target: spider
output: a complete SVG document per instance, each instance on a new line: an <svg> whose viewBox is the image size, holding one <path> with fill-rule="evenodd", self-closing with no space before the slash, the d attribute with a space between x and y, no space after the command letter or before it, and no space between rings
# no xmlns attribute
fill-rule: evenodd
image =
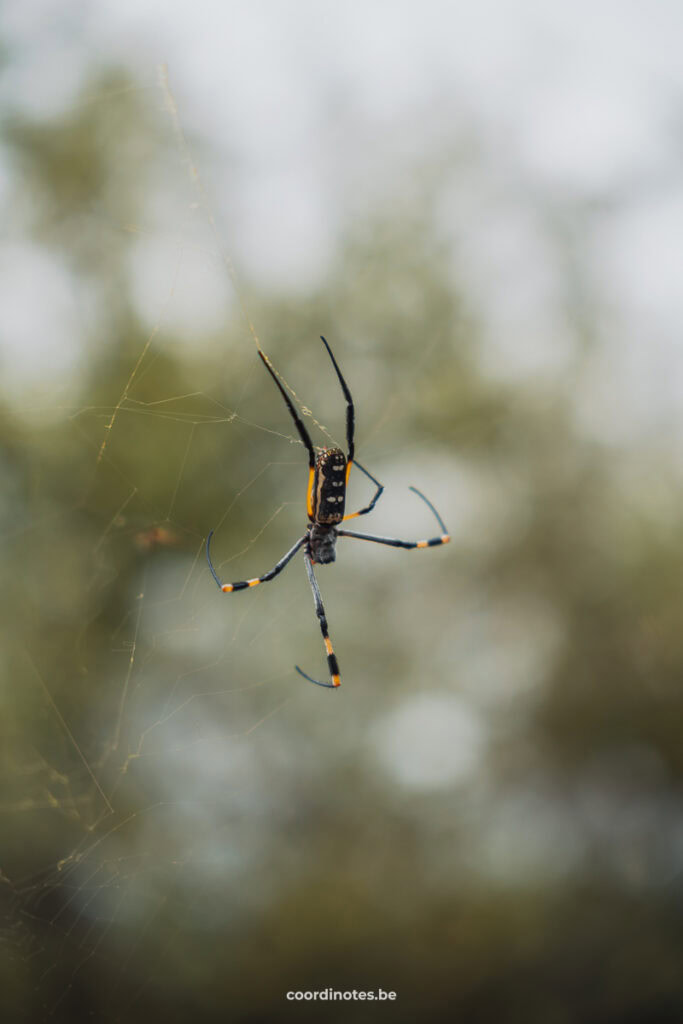
<svg viewBox="0 0 683 1024"><path fill-rule="evenodd" d="M338 529L339 523L371 513L385 489L377 479L355 459L354 434L355 416L352 396L326 338L320 337L330 357L346 400L346 432L348 451L346 457L340 448L323 448L317 456L307 430L265 353L259 348L259 355L281 394L308 454L309 472L307 495L307 511L309 522L306 532L270 571L259 577L238 582L222 583L211 561L210 544L214 531L209 532L206 544L207 561L214 579L223 594L250 588L273 579L283 570L301 548L326 651L330 683L313 678L296 665L295 670L307 680L319 686L335 689L340 686L340 670L329 636L327 621L319 587L313 568L314 564L325 565L336 560L336 542L339 537L348 537L406 549L435 547L450 542L445 525L431 502L415 487L409 488L429 506L442 532L441 536L419 541L408 541ZM358 511L344 515L346 489L353 464L377 487L371 502Z"/></svg>

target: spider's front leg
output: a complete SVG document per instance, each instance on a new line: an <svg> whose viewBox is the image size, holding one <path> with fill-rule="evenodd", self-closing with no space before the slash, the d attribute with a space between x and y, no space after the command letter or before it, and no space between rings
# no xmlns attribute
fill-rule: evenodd
<svg viewBox="0 0 683 1024"><path fill-rule="evenodd" d="M304 550L304 560L313 595L316 614L319 621L327 655L327 659L331 682L325 682L317 680L306 673L296 664L295 668L297 672L310 682L325 688L338 688L341 682L338 663L329 637L328 626L319 587L314 573L309 551Z"/></svg>

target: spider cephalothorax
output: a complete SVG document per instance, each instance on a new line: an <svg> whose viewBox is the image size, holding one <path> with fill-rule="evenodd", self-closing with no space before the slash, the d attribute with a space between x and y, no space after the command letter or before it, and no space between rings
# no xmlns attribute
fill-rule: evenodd
<svg viewBox="0 0 683 1024"><path fill-rule="evenodd" d="M324 524L314 523L309 526L308 539L308 552L313 563L323 565L333 563L336 559L336 545L338 534L336 527Z"/></svg>
<svg viewBox="0 0 683 1024"><path fill-rule="evenodd" d="M445 526L434 506L414 487L410 488L427 504L436 518L442 531L439 537L413 542L337 529L339 523L370 513L383 493L383 485L354 459L354 406L350 392L327 341L321 336L338 377L347 404L346 417L347 455L339 448L323 449L317 457L308 432L293 403L266 355L259 349L259 355L283 397L309 457L309 478L307 496L307 511L309 522L308 530L271 570L258 578L230 583L221 583L210 559L210 543L213 531L207 537L207 559L214 579L224 593L247 589L276 577L303 546L304 560L314 599L314 603L326 650L330 682L317 681L295 665L296 670L305 678L319 686L335 688L340 685L339 667L331 643L322 599L313 568L314 564L328 564L336 560L336 542L339 537L349 537L406 549L433 547L448 543L450 539ZM346 490L352 463L377 486L370 504L356 512L344 515Z"/></svg>

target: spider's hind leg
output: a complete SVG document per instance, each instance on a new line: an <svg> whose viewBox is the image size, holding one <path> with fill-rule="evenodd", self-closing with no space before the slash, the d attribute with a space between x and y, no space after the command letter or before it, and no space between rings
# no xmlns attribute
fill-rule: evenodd
<svg viewBox="0 0 683 1024"><path fill-rule="evenodd" d="M353 462L355 449L354 441L355 421L355 413L353 400L349 389L328 343L326 339L321 335L321 339L326 348L338 377L343 392L347 403L346 426L347 444L348 449L347 456L347 481L351 463Z"/></svg>
<svg viewBox="0 0 683 1024"><path fill-rule="evenodd" d="M405 541L398 539L358 533L354 531L337 530L338 536L354 538L405 549L425 548L439 546L450 542L450 536L447 531L445 524L433 504L416 488L412 486L408 488L418 495L431 510L443 532L440 536L418 541Z"/></svg>
<svg viewBox="0 0 683 1024"><path fill-rule="evenodd" d="M368 471L356 460L354 465L359 469L375 484L377 489L372 499L369 504L357 512L348 514L343 517L343 521L355 518L367 514L371 512L382 495L385 487Z"/></svg>

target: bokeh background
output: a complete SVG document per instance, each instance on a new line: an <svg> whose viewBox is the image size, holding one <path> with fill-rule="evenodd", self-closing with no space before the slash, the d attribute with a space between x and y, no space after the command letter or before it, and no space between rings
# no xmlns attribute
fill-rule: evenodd
<svg viewBox="0 0 683 1024"><path fill-rule="evenodd" d="M0 426L2 562L0 955L3 1020L438 1020L563 1023L680 1021L683 696L682 395L683 84L679 3L476 3L143 3L9 0L0 13L2 140L0 148ZM346 541L319 577L345 685L335 694L305 684L292 665L323 673L323 649L301 560L270 585L229 597L218 594L204 561L204 537L215 527L214 556L225 579L249 578L268 569L304 530L306 459L281 401L256 356L256 335L306 412L316 445L343 441L344 404L318 335L330 340L356 397L359 457L387 486L365 529L411 539L435 533L430 513L406 488L414 483L435 502L453 535L450 547L410 552ZM287 1002L289 989L396 990L392 1005L329 1002L321 1010ZM357 474L349 500L364 505L370 486Z"/></svg>

